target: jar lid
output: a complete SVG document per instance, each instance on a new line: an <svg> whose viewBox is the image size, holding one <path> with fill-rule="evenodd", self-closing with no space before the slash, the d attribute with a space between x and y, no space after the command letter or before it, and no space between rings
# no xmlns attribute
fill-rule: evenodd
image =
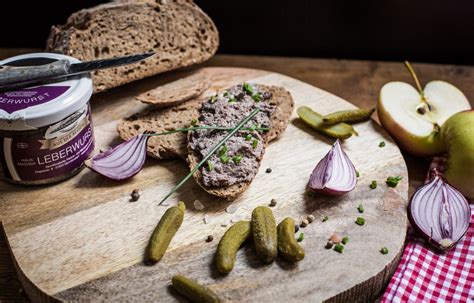
<svg viewBox="0 0 474 303"><path fill-rule="evenodd" d="M0 92L0 130L16 131L37 129L59 121L67 117L83 107L89 100L92 94L93 88L92 81L89 73L71 77L65 81L52 83L13 91L4 92ZM48 53L32 53L13 57L0 61L0 65L19 66L26 66L46 64L62 59L66 59L73 63L79 63L80 61L72 57L60 54Z"/></svg>

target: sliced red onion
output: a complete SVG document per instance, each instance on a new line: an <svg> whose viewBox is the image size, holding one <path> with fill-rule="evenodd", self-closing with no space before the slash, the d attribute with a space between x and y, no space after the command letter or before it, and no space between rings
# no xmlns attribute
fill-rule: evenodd
<svg viewBox="0 0 474 303"><path fill-rule="evenodd" d="M93 157L85 163L92 170L104 176L114 180L124 180L130 178L138 173L142 168L146 158L147 143L149 136L146 134L140 134L124 142Z"/></svg>
<svg viewBox="0 0 474 303"><path fill-rule="evenodd" d="M471 212L469 204L465 197L455 188L447 183L435 168L430 171L431 178L430 182L418 189L412 197L408 206L408 217L413 227L430 243L442 250L451 249L464 235L467 231L470 223Z"/></svg>
<svg viewBox="0 0 474 303"><path fill-rule="evenodd" d="M340 195L348 192L354 189L356 184L356 171L353 164L347 155L343 150L338 139L333 145L331 149L317 165L310 176L308 187L314 191L329 195Z"/></svg>

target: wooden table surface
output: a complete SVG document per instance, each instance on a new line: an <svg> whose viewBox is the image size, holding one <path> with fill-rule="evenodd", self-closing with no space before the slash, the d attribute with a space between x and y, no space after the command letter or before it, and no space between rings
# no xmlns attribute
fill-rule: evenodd
<svg viewBox="0 0 474 303"><path fill-rule="evenodd" d="M411 79L402 62L358 61L344 60L297 58L257 56L223 55L217 55L202 66L221 66L244 67L273 71L293 77L325 90L341 97L360 107L375 107L379 91L383 84L389 81L396 80L406 81L411 83ZM474 107L474 92L474 67L468 66L436 65L432 64L412 64L423 84L432 80L445 80L455 85L463 91ZM22 290L9 256L3 234L0 234L0 302L14 302L28 301ZM429 159L417 158L404 154L409 173L409 190L410 196L416 188L422 184L429 164ZM0 49L0 59L17 54L35 51L31 49Z"/></svg>

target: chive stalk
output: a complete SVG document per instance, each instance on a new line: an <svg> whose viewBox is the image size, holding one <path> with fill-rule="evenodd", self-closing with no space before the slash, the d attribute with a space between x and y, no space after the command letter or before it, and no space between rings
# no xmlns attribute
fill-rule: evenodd
<svg viewBox="0 0 474 303"><path fill-rule="evenodd" d="M234 129L233 128L218 126L196 126L194 127L182 128L170 131L163 132L159 133L151 133L149 134L145 133L142 135L147 136L158 136L167 135L180 132L184 132L198 130L214 130L231 131ZM249 128L243 128L238 131L255 131L253 130L262 131L266 131L270 130L270 128L260 127L253 127Z"/></svg>

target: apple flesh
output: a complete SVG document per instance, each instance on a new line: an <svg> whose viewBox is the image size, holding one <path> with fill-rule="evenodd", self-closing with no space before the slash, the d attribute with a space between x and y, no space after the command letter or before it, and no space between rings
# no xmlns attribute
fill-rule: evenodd
<svg viewBox="0 0 474 303"><path fill-rule="evenodd" d="M427 84L423 90L423 96L414 87L407 83L398 81L386 83L381 89L377 106L377 110L380 121L382 125L392 136L402 149L414 155L421 156L433 156L446 150L441 138L440 128L447 119L452 115L458 112L471 108L467 99L461 91L450 83L443 81L432 81Z"/></svg>
<svg viewBox="0 0 474 303"><path fill-rule="evenodd" d="M444 124L441 129L441 135L448 152L447 163L446 161L444 176L450 185L455 187L469 199L474 199L474 110L468 110L456 114L450 117Z"/></svg>

